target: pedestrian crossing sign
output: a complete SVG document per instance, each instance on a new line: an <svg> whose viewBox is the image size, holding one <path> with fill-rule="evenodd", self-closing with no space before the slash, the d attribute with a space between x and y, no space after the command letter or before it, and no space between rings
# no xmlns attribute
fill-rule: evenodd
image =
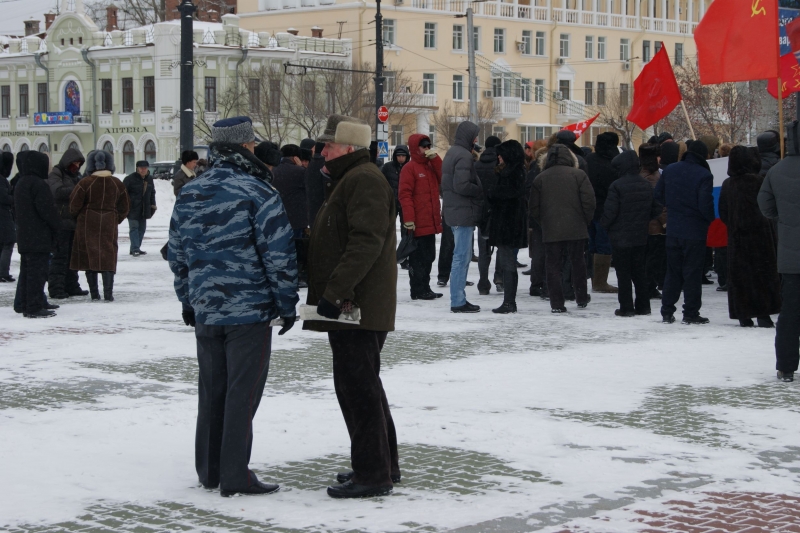
<svg viewBox="0 0 800 533"><path fill-rule="evenodd" d="M377 158L383 158L388 159L389 153L389 143L386 141L378 141L378 151Z"/></svg>

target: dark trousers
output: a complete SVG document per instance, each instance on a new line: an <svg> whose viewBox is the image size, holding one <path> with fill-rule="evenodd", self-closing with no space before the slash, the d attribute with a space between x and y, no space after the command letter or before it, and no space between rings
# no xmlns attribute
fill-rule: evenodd
<svg viewBox="0 0 800 533"><path fill-rule="evenodd" d="M797 372L800 359L800 274L781 274L781 287L782 304L776 327L776 337L775 341L776 355L776 369L785 372Z"/></svg>
<svg viewBox="0 0 800 533"><path fill-rule="evenodd" d="M390 475L400 475L395 427L380 377L380 354L388 333L356 329L333 331L328 333L333 356L333 373L335 390L351 441L351 462L354 473L353 483L370 486L392 486Z"/></svg>
<svg viewBox="0 0 800 533"><path fill-rule="evenodd" d="M663 288L666 272L666 235L649 235L647 244L646 267L649 290Z"/></svg>
<svg viewBox="0 0 800 533"><path fill-rule="evenodd" d="M727 247L714 248L714 270L718 276L718 283L721 288L727 285Z"/></svg>
<svg viewBox="0 0 800 533"><path fill-rule="evenodd" d="M518 283L518 274L516 264L516 257L517 249L509 246L502 245L497 247L497 259L496 263L500 269L502 277L504 290L504 303L515 303Z"/></svg>
<svg viewBox="0 0 800 533"><path fill-rule="evenodd" d="M613 247L612 254L618 281L618 299L621 311L635 311L639 313L645 313L650 312L650 304L645 261L647 249L646 245L632 247ZM633 298L632 285L635 289L635 304Z"/></svg>
<svg viewBox="0 0 800 533"><path fill-rule="evenodd" d="M0 244L0 277L6 277L10 276L10 264L14 246L14 241L9 243L4 243Z"/></svg>
<svg viewBox="0 0 800 533"><path fill-rule="evenodd" d="M45 304L44 293L44 288L47 278L49 257L50 253L24 253L20 254L21 260L16 294L19 298L15 298L15 307L25 313L35 313L43 309Z"/></svg>
<svg viewBox="0 0 800 533"><path fill-rule="evenodd" d="M676 309L675 305L679 299L682 290L684 294L683 317L688 318L698 317L702 302L702 283L706 261L706 248L704 240L697 240L679 239L668 236L666 240L667 270L662 298L662 305L661 312L662 316L675 314Z"/></svg>
<svg viewBox="0 0 800 533"><path fill-rule="evenodd" d="M442 224L443 228L440 245L438 263L438 281L446 282L449 280L451 271L453 256L455 245L453 233L451 227L447 225L443 219Z"/></svg>
<svg viewBox="0 0 800 533"><path fill-rule="evenodd" d="M48 290L51 297L67 293L67 294L74 293L80 289L78 272L69 268L75 232L71 230L60 230L57 234L56 243L52 258L50 262L48 277Z"/></svg>
<svg viewBox="0 0 800 533"><path fill-rule="evenodd" d="M433 262L436 256L436 250L435 235L426 235L428 236L415 237L417 248L409 255L409 279L411 296L416 297L431 292L430 281L430 274Z"/></svg>
<svg viewBox="0 0 800 533"><path fill-rule="evenodd" d="M478 233L478 254L479 259L478 264L479 275L480 279L477 285L479 291L489 291L492 285L489 280L488 275L494 248L488 245L488 240L482 234L479 228ZM496 262L492 281L496 284L499 282L502 283L499 268L499 263Z"/></svg>
<svg viewBox="0 0 800 533"><path fill-rule="evenodd" d="M579 240L550 242L545 244L547 282L551 308L555 309L564 307L565 298L562 284L564 255L566 255L572 268L571 272L572 284L574 288L576 301L580 305L588 302L586 267L584 256L586 243L586 239Z"/></svg>
<svg viewBox="0 0 800 533"><path fill-rule="evenodd" d="M257 478L248 468L252 442L252 422L260 402L267 377L270 359L272 329L265 323L229 326L196 325L197 354L199 366L199 396L195 448L196 469L200 482L207 487L219 486L226 490L243 490L252 485Z"/></svg>
<svg viewBox="0 0 800 533"><path fill-rule="evenodd" d="M542 231L541 227L537 224L532 222L529 234L529 244L531 263L531 287L536 287L543 286L546 282L545 251L545 247L543 242Z"/></svg>

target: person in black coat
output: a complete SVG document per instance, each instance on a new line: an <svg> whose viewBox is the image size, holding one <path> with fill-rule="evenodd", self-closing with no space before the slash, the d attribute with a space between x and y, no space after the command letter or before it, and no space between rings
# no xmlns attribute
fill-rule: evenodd
<svg viewBox="0 0 800 533"><path fill-rule="evenodd" d="M780 150L779 133L773 130L769 130L762 133L757 136L757 145L760 156L760 166L759 173L763 178L771 167L772 168L780 159Z"/></svg>
<svg viewBox="0 0 800 533"><path fill-rule="evenodd" d="M279 164L272 169L273 179L272 184L279 192L296 240L302 238L308 226L308 217L305 178L306 169L302 165L300 159L300 150L298 146L293 144L286 144L281 149L282 156Z"/></svg>
<svg viewBox="0 0 800 533"><path fill-rule="evenodd" d="M332 183L330 176L322 172L325 162L321 152L324 147L324 143L316 143L313 155L311 160L306 168L305 176L308 218L309 225L313 229L314 224L317 214L325 200L326 196L326 192L330 190Z"/></svg>
<svg viewBox="0 0 800 533"><path fill-rule="evenodd" d="M409 148L405 145L397 145L394 150L391 161L381 167L381 171L394 192L396 201L397 212L402 221L401 209L398 196L400 173L403 167L409 161Z"/></svg>
<svg viewBox="0 0 800 533"><path fill-rule="evenodd" d="M490 204L490 211L488 227L488 245L497 247L497 262L502 273L504 292L504 300L501 306L493 310L494 313L514 313L518 310L515 301L518 282L518 276L516 262L516 250L527 246L527 231L525 191L525 155L521 144L515 140L509 140L497 146L498 165L495 170L497 178L496 182L487 198Z"/></svg>
<svg viewBox="0 0 800 533"><path fill-rule="evenodd" d="M36 151L25 151L17 154L17 165L20 176L15 188L14 196L17 230L17 245L21 258L21 262L18 286L19 306L26 318L43 318L55 316L54 312L45 309L44 286L47 279L49 257L54 245L55 239L60 227L60 219L56 209L52 193L46 181L48 175L49 159L47 155Z"/></svg>
<svg viewBox="0 0 800 533"><path fill-rule="evenodd" d="M156 210L156 196L153 179L149 172L149 163L145 160L136 162L136 171L127 176L123 181L130 200L130 210L128 216L130 243L130 254L136 257L147 254L140 249L146 229L147 220L151 218Z"/></svg>
<svg viewBox="0 0 800 533"><path fill-rule="evenodd" d="M497 182L498 177L495 171L498 163L497 156L497 147L502 141L496 136L486 137L485 147L474 167L481 181L485 197L489 197ZM488 243L488 235L483 234L485 230L483 223L478 230L478 245L479 255L478 265L480 278L478 284L479 295L488 295L492 285L487 278L493 252L493 248ZM498 293L504 291L502 276L496 261L493 280ZM488 221L490 213L490 202L485 202L483 220Z"/></svg>
<svg viewBox="0 0 800 533"><path fill-rule="evenodd" d="M14 161L14 157L12 153L8 152L0 152L0 282L11 282L16 281L10 273L10 263L14 245L16 241L16 230L13 215L13 197L11 193L11 187L8 180Z"/></svg>
<svg viewBox="0 0 800 533"><path fill-rule="evenodd" d="M612 160L620 154L617 147L619 143L619 136L613 132L606 132L598 135L595 145L595 151L587 157L588 176L595 192L596 206L593 220L589 228L589 253L593 254L592 263L592 291L600 293L617 293L617 288L608 284L608 275L610 267L613 247L606 231L600 222L603 215L604 207L610 186L620 176L612 166Z"/></svg>
<svg viewBox="0 0 800 533"><path fill-rule="evenodd" d="M620 308L614 312L618 316L650 315L651 311L646 270L646 255L650 221L662 214L662 206L655 201L652 187L648 181L640 175L640 163L638 155L633 151L626 151L612 159L612 167L619 177L608 188L604 211L600 223L608 233L612 248L612 254L617 274L619 288L618 297ZM635 304L631 289L631 282L635 288Z"/></svg>
<svg viewBox="0 0 800 533"><path fill-rule="evenodd" d="M753 318L757 319L759 327L774 327L770 315L779 313L781 309L780 284L777 263L777 237L772 223L759 210L757 199L764 178L758 174L763 164L756 151L742 146L735 146L729 155L728 172L729 177L722 184L719 201L720 218L727 228L728 236L727 264L728 268L728 299L729 315L731 319L739 320L741 326L750 328L754 325Z"/></svg>

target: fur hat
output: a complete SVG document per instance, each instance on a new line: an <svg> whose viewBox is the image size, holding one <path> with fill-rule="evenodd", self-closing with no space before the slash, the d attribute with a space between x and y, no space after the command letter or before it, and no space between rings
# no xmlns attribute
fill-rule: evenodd
<svg viewBox="0 0 800 533"><path fill-rule="evenodd" d="M280 162L281 154L276 144L269 141L263 141L256 146L254 150L255 156L261 161L267 165L272 166L277 166Z"/></svg>
<svg viewBox="0 0 800 533"><path fill-rule="evenodd" d="M492 136L487 137L485 143L486 148L492 148L497 146L501 144L502 141L496 136L492 135Z"/></svg>
<svg viewBox="0 0 800 533"><path fill-rule="evenodd" d="M114 155L103 150L96 150L91 152L87 157L86 170L87 175L90 175L96 171L107 170L113 173L115 172Z"/></svg>
<svg viewBox="0 0 800 533"><path fill-rule="evenodd" d="M300 159L304 161L310 161L312 158L314 149L316 144L314 140L309 138L301 140L299 147L300 147Z"/></svg>
<svg viewBox="0 0 800 533"><path fill-rule="evenodd" d="M282 157L300 157L300 147L294 144L285 144L280 150Z"/></svg>
<svg viewBox="0 0 800 533"><path fill-rule="evenodd" d="M220 120L214 123L212 127L212 142L227 142L235 144L243 144L255 141L255 136L251 118L244 116L239 116Z"/></svg>
<svg viewBox="0 0 800 533"><path fill-rule="evenodd" d="M324 132L317 138L317 142L342 144L363 147L369 147L372 139L371 127L364 121L357 118L341 115L334 114L329 116Z"/></svg>

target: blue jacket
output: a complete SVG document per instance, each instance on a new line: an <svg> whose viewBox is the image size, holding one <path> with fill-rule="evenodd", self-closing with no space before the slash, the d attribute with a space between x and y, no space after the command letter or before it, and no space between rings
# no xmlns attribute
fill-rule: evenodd
<svg viewBox="0 0 800 533"><path fill-rule="evenodd" d="M715 218L713 194L713 177L705 160L689 151L681 162L674 163L666 167L654 191L655 199L667 208L667 237L706 241L709 225Z"/></svg>
<svg viewBox="0 0 800 533"><path fill-rule="evenodd" d="M227 143L215 143L210 146L211 168L184 186L177 198L170 223L168 260L175 277L175 290L180 301L194 309L197 322L206 325L239 325L265 322L281 316L295 316L295 307L298 301L298 275L293 234L279 194L269 183L269 170L244 147Z"/></svg>

